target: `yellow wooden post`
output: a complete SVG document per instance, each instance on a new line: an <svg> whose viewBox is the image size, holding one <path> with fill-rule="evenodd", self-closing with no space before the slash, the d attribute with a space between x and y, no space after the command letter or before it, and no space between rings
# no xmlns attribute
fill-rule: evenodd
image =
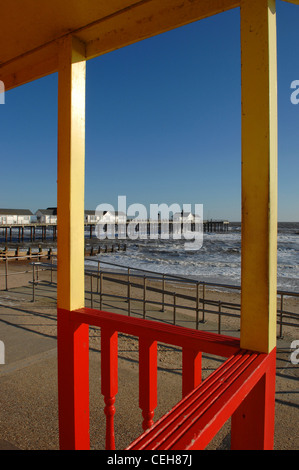
<svg viewBox="0 0 299 470"><path fill-rule="evenodd" d="M242 261L241 274L242 291L241 296L241 347L268 353L276 346L276 300L277 278L277 70L276 47L276 21L275 0L241 0L241 50L242 72L242 238L241 257Z"/></svg>
<svg viewBox="0 0 299 470"><path fill-rule="evenodd" d="M58 229L57 240L57 261L58 267L57 302L58 378L59 425L60 448L64 450L81 449L88 450L90 445L89 436L89 325L79 323L71 316L69 311L84 307L84 187L85 145L85 88L86 74L85 51L84 44L71 37L67 37L61 41L59 57L58 102L58 170L57 225Z"/></svg>
<svg viewBox="0 0 299 470"><path fill-rule="evenodd" d="M68 37L61 42L59 61L58 106L58 219L57 227L58 231L57 247L58 251L58 270L57 301L58 307L69 310L84 307L84 182L85 160L85 90L86 68L84 44L72 37Z"/></svg>

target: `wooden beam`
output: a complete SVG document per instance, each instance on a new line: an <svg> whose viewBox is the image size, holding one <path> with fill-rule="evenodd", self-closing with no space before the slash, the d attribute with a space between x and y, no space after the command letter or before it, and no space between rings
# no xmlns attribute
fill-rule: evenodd
<svg viewBox="0 0 299 470"><path fill-rule="evenodd" d="M299 5L299 0L282 0L289 3L293 3L294 4Z"/></svg>
<svg viewBox="0 0 299 470"><path fill-rule="evenodd" d="M4 82L6 91L10 89L58 71L59 55L59 42L70 35L75 36L86 44L86 60L90 59L128 45L184 25L225 11L240 6L240 0L162 0L142 0L116 11L85 26L64 32L54 40L9 61L0 65L0 79Z"/></svg>
<svg viewBox="0 0 299 470"><path fill-rule="evenodd" d="M87 45L86 51L88 59L92 58L139 41L179 27L198 20L203 19L239 6L240 0L162 0L151 0L153 1L138 4L135 8L128 9L120 16L108 18L98 24L77 32L78 37L82 37Z"/></svg>
<svg viewBox="0 0 299 470"><path fill-rule="evenodd" d="M241 0L241 49L242 71L242 234L241 259L241 347L261 352L270 352L276 346L276 303L277 273L277 69L276 46L276 23L275 0Z"/></svg>
<svg viewBox="0 0 299 470"><path fill-rule="evenodd" d="M57 40L47 45L30 52L18 58L0 66L0 80L2 80L5 85L5 89L6 91L56 72L58 71L58 56L59 44Z"/></svg>

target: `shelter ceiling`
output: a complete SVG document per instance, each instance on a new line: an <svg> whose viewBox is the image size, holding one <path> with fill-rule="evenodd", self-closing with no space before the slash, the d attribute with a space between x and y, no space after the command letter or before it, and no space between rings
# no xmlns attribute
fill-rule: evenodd
<svg viewBox="0 0 299 470"><path fill-rule="evenodd" d="M86 60L144 39L203 18L240 6L240 0L105 0L6 0L1 3L0 32L0 78L4 83L6 90L58 71L58 60L59 40L68 34L72 34L84 43ZM299 4L299 0L285 0L294 3Z"/></svg>
<svg viewBox="0 0 299 470"><path fill-rule="evenodd" d="M238 6L240 0L96 0L8 0L1 5L0 32L0 79L4 82L6 90L57 71L58 67L58 58L59 40L68 34L72 34L85 44L86 60L177 27Z"/></svg>

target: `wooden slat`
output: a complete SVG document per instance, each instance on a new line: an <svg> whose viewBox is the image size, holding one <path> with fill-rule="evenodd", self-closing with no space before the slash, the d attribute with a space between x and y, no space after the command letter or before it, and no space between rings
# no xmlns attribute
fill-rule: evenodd
<svg viewBox="0 0 299 470"><path fill-rule="evenodd" d="M203 449L231 415L254 385L265 372L268 361L268 355L241 351L239 353L231 357L199 386L162 418L147 432L142 435L129 446L126 450L180 450Z"/></svg>

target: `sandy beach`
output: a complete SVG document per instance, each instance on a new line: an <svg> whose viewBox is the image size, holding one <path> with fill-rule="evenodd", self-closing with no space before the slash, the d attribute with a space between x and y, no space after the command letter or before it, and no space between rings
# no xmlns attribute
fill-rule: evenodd
<svg viewBox="0 0 299 470"><path fill-rule="evenodd" d="M0 263L0 316L2 336L7 346L5 366L0 370L1 386L0 428L3 441L22 449L58 449L57 375L56 354L56 273L49 271L39 270L39 284L35 286L34 303L32 284L33 274L31 262L14 262L9 263L8 290L5 290L4 264ZM138 405L138 339L119 333L119 391L117 396L115 422L117 449L123 449L141 433L141 411ZM298 417L298 367L289 362L289 347L291 340L299 337L296 329L284 327L284 339L279 341L279 349L277 375L277 399L275 448L290 450L298 448L297 436L294 431ZM180 349L169 345L158 344L158 406L154 413L156 420L181 399L181 375L182 369ZM100 388L100 332L98 328L90 327L90 427L92 449L104 449L105 422L103 416L103 399ZM182 287L166 282L165 289L171 293L164 296L165 308L161 311L162 294L150 289L161 289L161 281L147 281L145 318L172 323L174 319L173 292L195 297L194 285ZM114 282L115 278L125 280L123 276L107 273L103 277L102 310L128 315L128 302L121 298L128 295L128 285ZM225 302L240 304L239 293L206 290L205 295L205 323L201 323L202 311L199 312L199 328L217 333L219 328L218 316L219 300L223 303L223 312L232 310L224 308ZM179 325L195 328L195 301L177 298L175 323ZM135 285L131 289L130 315L142 318L144 314L143 292L143 278L131 278ZM222 316L220 333L239 337L239 318ZM90 277L86 276L86 306L100 309L101 301L94 278L92 299ZM207 449L226 449L229 445L229 421ZM224 359L203 355L203 378L217 368ZM285 298L284 309L298 312L298 303L292 298ZM18 344L6 343L6 339L14 337L11 332L18 338ZM182 307L193 307L193 311ZM120 297L109 297L113 294Z"/></svg>
<svg viewBox="0 0 299 470"><path fill-rule="evenodd" d="M239 291L234 289L225 289L199 286L192 284L185 285L179 282L165 281L164 286L165 295L162 294L163 286L162 279L156 280L149 277L144 281L144 275L130 275L129 279L131 285L128 291L128 276L125 271L121 274L104 270L102 277L97 278L85 275L86 306L100 308L101 302L99 293L103 292L102 303L103 309L110 306L122 313L128 313L128 308L133 315L144 316L144 298L146 302L146 311L156 310L160 312L163 303L163 311L168 313L165 319L161 314L161 320L173 322L174 318L174 302L176 306L175 310L177 314L182 314L187 320L192 328L196 328L196 310L198 310L198 320L202 329L206 321L214 325L217 332L234 331L237 336L240 328L240 310L241 296ZM56 271L54 267L51 273L49 261L46 256L40 260L41 266L37 265L33 267L33 260L25 261L10 260L8 264L8 275L6 280L5 271L5 262L0 262L0 291L5 289L7 285L9 291L18 287L26 287L32 294L32 284L33 278L40 281L52 281L54 290L56 283ZM293 314L299 314L299 297L283 296L283 311ZM282 330L283 336L295 339L298 337L298 328L290 327L283 325ZM281 296L277 295L277 302L278 318L277 335L281 334L280 318L279 313L281 306ZM128 295L132 299L129 304L126 300ZM144 295L144 286L146 281L146 293ZM222 316L219 322L219 310ZM294 322L289 319L283 322ZM42 265L47 264L47 269ZM294 323L298 325L298 319ZM96 269L93 274L97 275Z"/></svg>

